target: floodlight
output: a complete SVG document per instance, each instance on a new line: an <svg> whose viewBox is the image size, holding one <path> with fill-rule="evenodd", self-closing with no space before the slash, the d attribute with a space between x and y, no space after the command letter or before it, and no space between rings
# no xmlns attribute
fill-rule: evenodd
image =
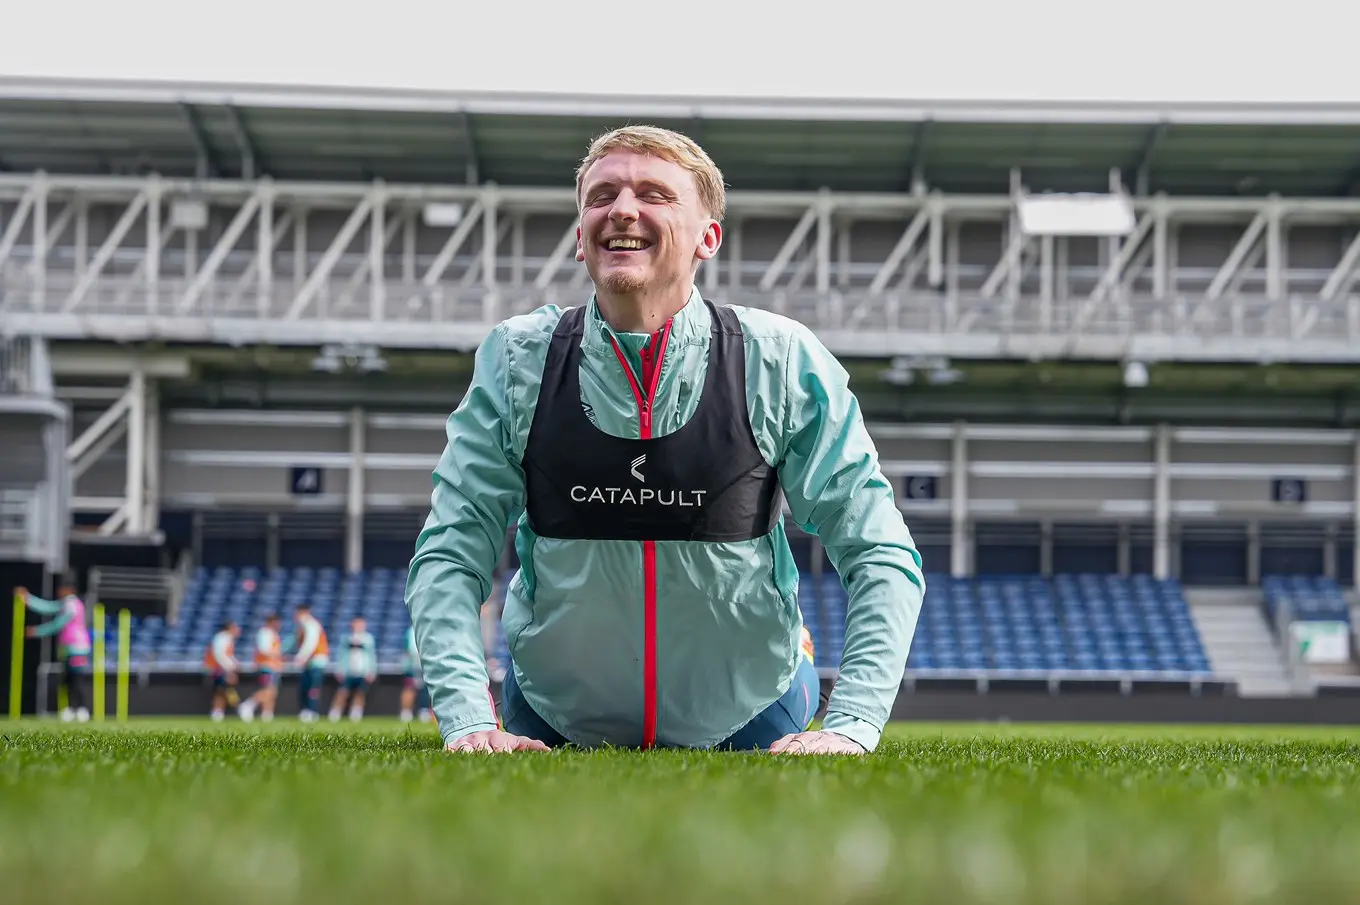
<svg viewBox="0 0 1360 905"><path fill-rule="evenodd" d="M1128 197L1120 194L1055 194L1039 196L1022 196L1017 203L1020 227L1025 234L1031 236L1128 236L1136 226L1132 203Z"/></svg>
<svg viewBox="0 0 1360 905"><path fill-rule="evenodd" d="M195 199L178 199L171 202L169 212L169 222L171 227L187 231L196 231L206 229L208 222L208 207L203 201Z"/></svg>
<svg viewBox="0 0 1360 905"><path fill-rule="evenodd" d="M1123 377L1125 386L1131 388L1145 388L1149 382L1149 375L1147 367L1140 361L1131 361L1126 364Z"/></svg>
<svg viewBox="0 0 1360 905"><path fill-rule="evenodd" d="M457 203L427 203L423 209L423 219L426 226L433 227L452 227L457 225L463 218L464 213L463 206Z"/></svg>

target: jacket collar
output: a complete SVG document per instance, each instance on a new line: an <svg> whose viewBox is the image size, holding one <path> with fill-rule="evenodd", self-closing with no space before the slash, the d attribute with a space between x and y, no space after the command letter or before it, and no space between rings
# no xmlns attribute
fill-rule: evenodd
<svg viewBox="0 0 1360 905"><path fill-rule="evenodd" d="M692 289L688 302L673 316L667 349L681 348L696 343L707 343L712 328L710 312L705 304L701 293L696 286ZM587 353L607 352L613 357L611 338L618 335L604 319L599 308L596 296L593 292L588 302L581 349Z"/></svg>

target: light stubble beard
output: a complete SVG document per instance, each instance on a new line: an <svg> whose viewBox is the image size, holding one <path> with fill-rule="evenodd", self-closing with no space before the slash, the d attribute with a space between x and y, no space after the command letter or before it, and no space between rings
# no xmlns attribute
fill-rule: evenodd
<svg viewBox="0 0 1360 905"><path fill-rule="evenodd" d="M641 293L649 287L649 283L635 274L614 272L605 276L603 280L598 284L598 288L611 295L620 296L633 296Z"/></svg>

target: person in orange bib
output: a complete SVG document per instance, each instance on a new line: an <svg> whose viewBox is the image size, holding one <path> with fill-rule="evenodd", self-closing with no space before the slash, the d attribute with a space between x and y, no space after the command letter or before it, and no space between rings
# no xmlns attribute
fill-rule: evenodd
<svg viewBox="0 0 1360 905"><path fill-rule="evenodd" d="M283 669L282 646L279 630L282 621L277 614L269 613L256 636L254 659L257 672L258 690L241 704L240 713L242 719L248 722L253 719L257 706L261 711L261 719L267 722L273 720L278 691L279 676Z"/></svg>
<svg viewBox="0 0 1360 905"><path fill-rule="evenodd" d="M235 642L240 634L240 626L233 621L227 621L213 637L204 656L204 666L211 677L213 692L210 717L218 723L224 718L225 702L230 701L235 707L240 703L236 688L240 665L235 656Z"/></svg>
<svg viewBox="0 0 1360 905"><path fill-rule="evenodd" d="M300 708L299 717L304 723L318 720L320 695L326 668L329 662L329 647L326 632L319 620L311 613L309 605L303 604L296 609L295 619L299 632L288 646L294 650L293 665L300 670Z"/></svg>

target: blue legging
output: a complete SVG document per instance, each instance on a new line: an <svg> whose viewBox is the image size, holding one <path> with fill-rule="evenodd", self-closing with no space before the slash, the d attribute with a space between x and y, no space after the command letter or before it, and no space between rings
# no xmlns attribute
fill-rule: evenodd
<svg viewBox="0 0 1360 905"><path fill-rule="evenodd" d="M320 691L324 681L324 671L321 667L307 666L301 670L299 678L299 689L300 711L319 712Z"/></svg>
<svg viewBox="0 0 1360 905"><path fill-rule="evenodd" d="M713 747L717 750L765 750L782 737L806 730L818 710L820 699L820 681L815 667L804 658L787 692L731 736ZM568 745L568 741L548 725L525 700L514 677L514 670L512 666L506 670L502 688L502 711L504 730L512 734L534 738L553 748Z"/></svg>

